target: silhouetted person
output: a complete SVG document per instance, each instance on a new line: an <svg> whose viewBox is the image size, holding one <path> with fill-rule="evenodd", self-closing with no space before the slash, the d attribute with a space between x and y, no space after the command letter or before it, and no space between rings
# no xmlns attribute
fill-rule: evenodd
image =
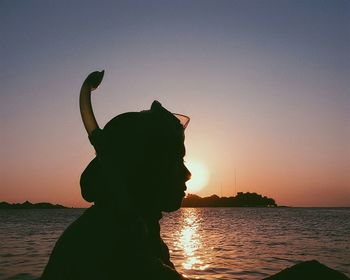
<svg viewBox="0 0 350 280"><path fill-rule="evenodd" d="M80 107L83 121L91 142L95 146L96 156L82 174L80 183L83 199L95 203L68 227L56 243L41 279L164 279L185 279L175 269L170 259L168 249L160 236L159 220L162 216L162 211L169 212L179 209L186 190L185 182L189 179L191 174L185 166L183 160L185 154L184 139L184 130L189 120L186 116L173 114L163 108L159 102L153 102L151 109L146 111L125 113L117 116L107 123L103 130L98 127L91 106L90 93L102 82L103 72L94 72L89 75L83 84L80 96Z"/></svg>

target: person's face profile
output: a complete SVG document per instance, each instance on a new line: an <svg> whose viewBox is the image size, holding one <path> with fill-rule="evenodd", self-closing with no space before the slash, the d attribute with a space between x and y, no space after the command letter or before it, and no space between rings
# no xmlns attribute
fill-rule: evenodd
<svg viewBox="0 0 350 280"><path fill-rule="evenodd" d="M191 173L187 168L184 163L185 149L184 143L180 143L176 149L171 150L167 158L163 162L159 162L161 169L162 174L159 174L159 192L157 196L161 210L167 212L178 210L181 206L182 201L185 195L186 187L186 183L191 177Z"/></svg>

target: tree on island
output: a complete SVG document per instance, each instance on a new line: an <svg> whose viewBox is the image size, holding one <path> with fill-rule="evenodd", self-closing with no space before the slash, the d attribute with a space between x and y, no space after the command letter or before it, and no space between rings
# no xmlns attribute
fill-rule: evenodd
<svg viewBox="0 0 350 280"><path fill-rule="evenodd" d="M192 194L188 194L184 200L183 199L182 207L278 207L274 199L266 197L256 193L252 193L248 192L247 193L239 192L236 196L232 197L220 197L215 194L211 196L203 198L197 195Z"/></svg>

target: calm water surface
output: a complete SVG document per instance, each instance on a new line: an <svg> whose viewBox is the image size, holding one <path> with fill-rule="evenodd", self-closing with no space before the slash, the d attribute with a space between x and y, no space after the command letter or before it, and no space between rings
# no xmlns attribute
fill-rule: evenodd
<svg viewBox="0 0 350 280"><path fill-rule="evenodd" d="M209 279L261 279L295 263L305 260L315 259L350 276L350 208L344 208L276 208L184 208L174 213L165 214L161 222L162 234L171 251L172 260L179 271L192 278ZM61 209L57 210L0 210L0 279L34 279L40 275L47 261L55 242L64 229L85 210L79 209Z"/></svg>

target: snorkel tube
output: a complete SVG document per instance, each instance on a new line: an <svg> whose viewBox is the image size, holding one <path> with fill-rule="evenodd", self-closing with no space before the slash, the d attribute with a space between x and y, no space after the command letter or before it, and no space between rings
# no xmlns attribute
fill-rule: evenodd
<svg viewBox="0 0 350 280"><path fill-rule="evenodd" d="M93 131L99 128L95 117L93 111L91 103L91 91L95 91L102 81L104 74L104 70L102 71L95 71L88 75L83 84L80 91L79 103L80 107L80 111L83 123L86 130L89 136L91 136Z"/></svg>
<svg viewBox="0 0 350 280"><path fill-rule="evenodd" d="M98 193L107 193L111 199L114 195L112 191L119 192L116 198L118 202L117 207L122 211L127 211L130 209L130 205L127 192L122 177L113 170L112 160L110 157L109 148L104 135L103 130L100 129L95 117L92 107L91 100L91 92L97 89L101 83L104 76L104 70L90 73L83 83L80 92L79 101L80 111L83 123L88 135L90 142L95 147L96 156L84 171L80 179L81 191L83 198L87 201L96 203L99 197ZM117 180L119 188L115 189L114 184Z"/></svg>

